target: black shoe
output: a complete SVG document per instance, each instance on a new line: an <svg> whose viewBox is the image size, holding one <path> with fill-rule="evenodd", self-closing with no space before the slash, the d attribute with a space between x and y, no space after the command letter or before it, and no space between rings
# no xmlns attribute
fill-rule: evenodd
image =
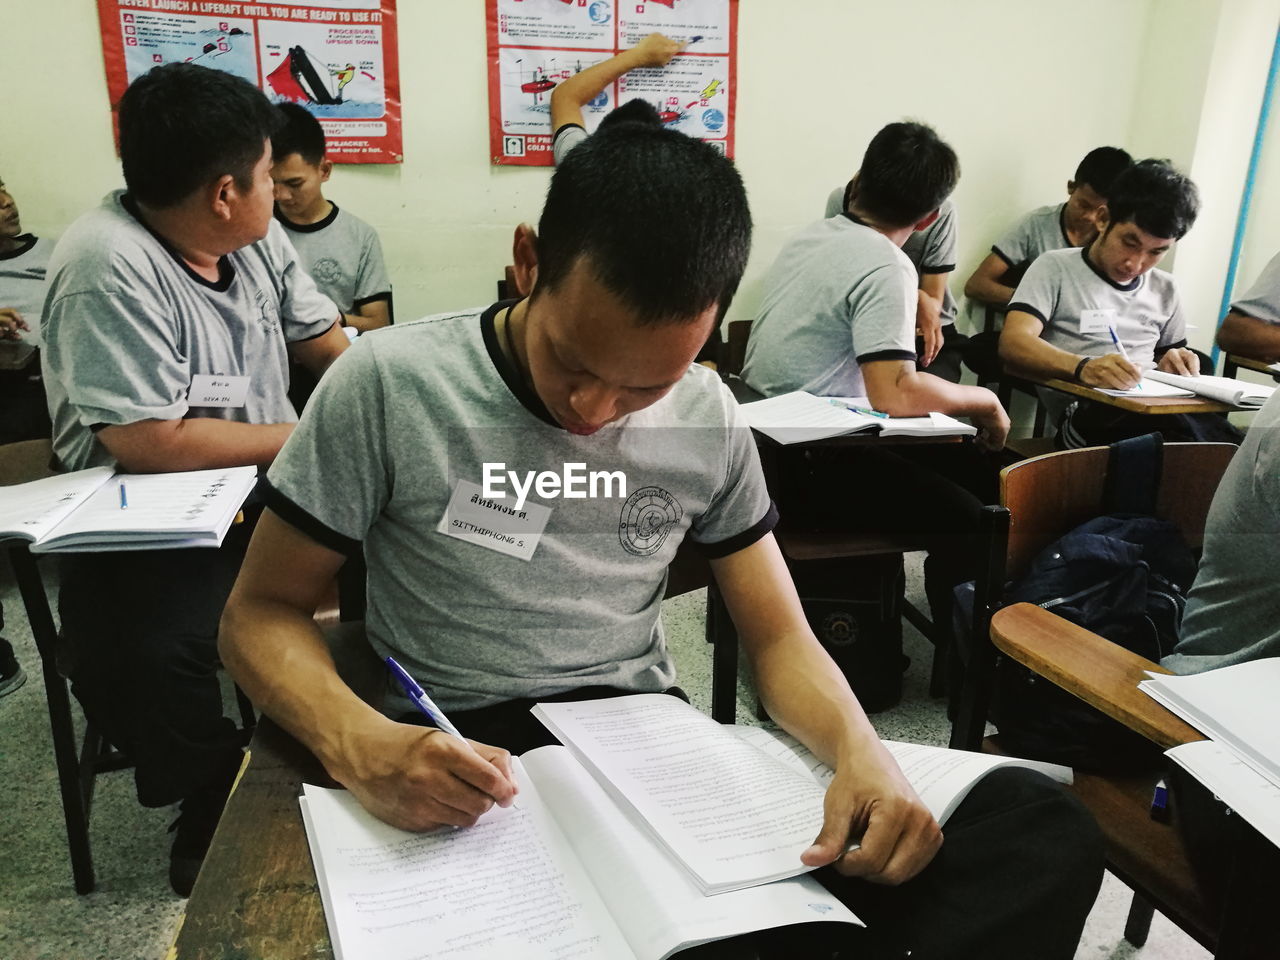
<svg viewBox="0 0 1280 960"><path fill-rule="evenodd" d="M228 796L228 791L215 790L189 797L182 801L180 815L168 830L176 834L170 853L169 879L172 888L181 898L190 896Z"/></svg>
<svg viewBox="0 0 1280 960"><path fill-rule="evenodd" d="M21 687L26 682L26 675L16 660L11 646L0 637L0 697L6 696Z"/></svg>

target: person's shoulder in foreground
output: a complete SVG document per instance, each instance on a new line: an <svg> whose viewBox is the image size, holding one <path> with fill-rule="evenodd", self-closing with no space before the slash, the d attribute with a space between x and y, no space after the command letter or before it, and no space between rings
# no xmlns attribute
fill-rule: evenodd
<svg viewBox="0 0 1280 960"><path fill-rule="evenodd" d="M1262 658L1280 656L1280 591L1275 590L1275 569L1280 560L1280 391L1254 417L1240 447L1219 484L1206 521L1203 551L1196 578L1189 592L1179 640L1172 652L1160 664L1178 674L1188 674Z"/></svg>
<svg viewBox="0 0 1280 960"><path fill-rule="evenodd" d="M1030 264L1046 251L1084 246L1096 236L1098 216L1104 209L1113 183L1133 162L1127 151L1116 147L1097 147L1085 155L1067 185L1067 200L1061 203L1040 207L1023 216L993 244L991 251L966 282L964 292L970 298L990 306L1002 307L1008 304L1015 288Z"/></svg>
<svg viewBox="0 0 1280 960"><path fill-rule="evenodd" d="M276 217L286 230L306 269L321 291L342 309L342 323L363 332L387 326L393 317L391 285L386 269L380 240L373 226L325 198L322 186L331 178L333 163L327 156L325 134L318 120L305 108L296 103L284 103L277 106L282 122L272 137L273 155L271 175L275 185Z"/></svg>

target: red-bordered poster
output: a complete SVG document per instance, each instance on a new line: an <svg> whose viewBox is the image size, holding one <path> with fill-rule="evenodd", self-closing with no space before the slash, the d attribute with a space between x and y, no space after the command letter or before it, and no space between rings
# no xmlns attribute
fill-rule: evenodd
<svg viewBox="0 0 1280 960"><path fill-rule="evenodd" d="M203 0L97 0L112 113L130 82L156 65L173 62L191 62L227 71L258 85L272 100L300 102L317 116L325 130L330 159L345 163L397 163L403 160L395 0L331 0L309 3L256 3Z"/></svg>
<svg viewBox="0 0 1280 960"><path fill-rule="evenodd" d="M630 47L655 31L690 45L665 68L641 68L622 76L582 111L589 131L615 106L641 97L652 103L669 126L705 140L733 156L735 118L738 0L486 0L489 77L490 153L493 164L552 165L549 95L559 82Z"/></svg>

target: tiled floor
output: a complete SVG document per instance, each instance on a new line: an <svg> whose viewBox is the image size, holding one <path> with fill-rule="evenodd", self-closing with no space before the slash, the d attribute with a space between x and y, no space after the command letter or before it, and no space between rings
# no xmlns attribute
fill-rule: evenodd
<svg viewBox="0 0 1280 960"><path fill-rule="evenodd" d="M183 902L170 893L166 879L168 836L165 829L175 814L170 810L145 810L134 801L131 775L126 771L99 777L92 829L99 889L81 898L72 889L39 663L7 565L0 563L0 592L8 622L5 634L14 644L30 676L25 687L0 700L0 896L0 960L162 960L182 915ZM1148 944L1138 951L1123 942L1121 932L1129 900L1127 888L1108 876L1076 957L1082 960L1188 960L1209 955L1158 915ZM926 697L928 648L908 629L908 653L912 658L902 705L872 718L883 737L944 744L947 725L941 704ZM664 610L668 638L679 664L681 683L700 707L709 708L710 649L702 640L704 596L700 591L668 602ZM751 722L745 707L755 703L744 675L739 698L739 721ZM913 579L918 579L918 564L912 564Z"/></svg>

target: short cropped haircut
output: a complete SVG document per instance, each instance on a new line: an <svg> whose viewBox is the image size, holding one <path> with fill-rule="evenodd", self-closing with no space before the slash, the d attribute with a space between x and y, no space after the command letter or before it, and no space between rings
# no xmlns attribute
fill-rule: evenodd
<svg viewBox="0 0 1280 960"><path fill-rule="evenodd" d="M252 187L252 172L279 122L277 113L263 93L247 81L221 70L183 63L172 63L154 68L134 81L121 97L118 113L123 174L130 194L141 203L158 208L172 207L221 176L231 175L242 190Z"/></svg>
<svg viewBox="0 0 1280 960"><path fill-rule="evenodd" d="M326 143L322 126L310 111L296 103L286 102L276 106L282 120L282 126L271 136L275 161L282 160L295 152L308 164L315 166L320 164L326 153Z"/></svg>
<svg viewBox="0 0 1280 960"><path fill-rule="evenodd" d="M1198 214L1200 203L1198 190L1191 180L1177 171L1167 160L1145 159L1131 166L1115 179L1108 197L1109 227L1130 221L1152 236L1170 239L1181 239L1193 225Z"/></svg>
<svg viewBox="0 0 1280 960"><path fill-rule="evenodd" d="M638 123L619 123L601 129L573 149L555 171L539 223L537 247L539 266L533 296L556 288L581 260L601 284L630 308L642 324L689 322L714 305L723 316L742 276L749 253L752 225L743 183L733 163L709 145L664 127Z"/></svg>
<svg viewBox="0 0 1280 960"><path fill-rule="evenodd" d="M1107 146L1093 149L1083 158L1076 171L1073 180L1077 186L1087 185L1101 197L1106 198L1116 178L1133 164L1133 160L1129 153L1120 148Z"/></svg>
<svg viewBox="0 0 1280 960"><path fill-rule="evenodd" d="M959 163L954 150L940 138L931 127L917 122L898 122L886 125L872 139L864 155L857 179L855 202L859 210L881 225L897 228L913 225L939 207L952 192L959 178Z"/></svg>
<svg viewBox="0 0 1280 960"><path fill-rule="evenodd" d="M603 129L618 123L640 123L655 126L662 126L662 120L656 108L649 102L641 98L637 98L629 101L608 113L601 121L598 129Z"/></svg>

